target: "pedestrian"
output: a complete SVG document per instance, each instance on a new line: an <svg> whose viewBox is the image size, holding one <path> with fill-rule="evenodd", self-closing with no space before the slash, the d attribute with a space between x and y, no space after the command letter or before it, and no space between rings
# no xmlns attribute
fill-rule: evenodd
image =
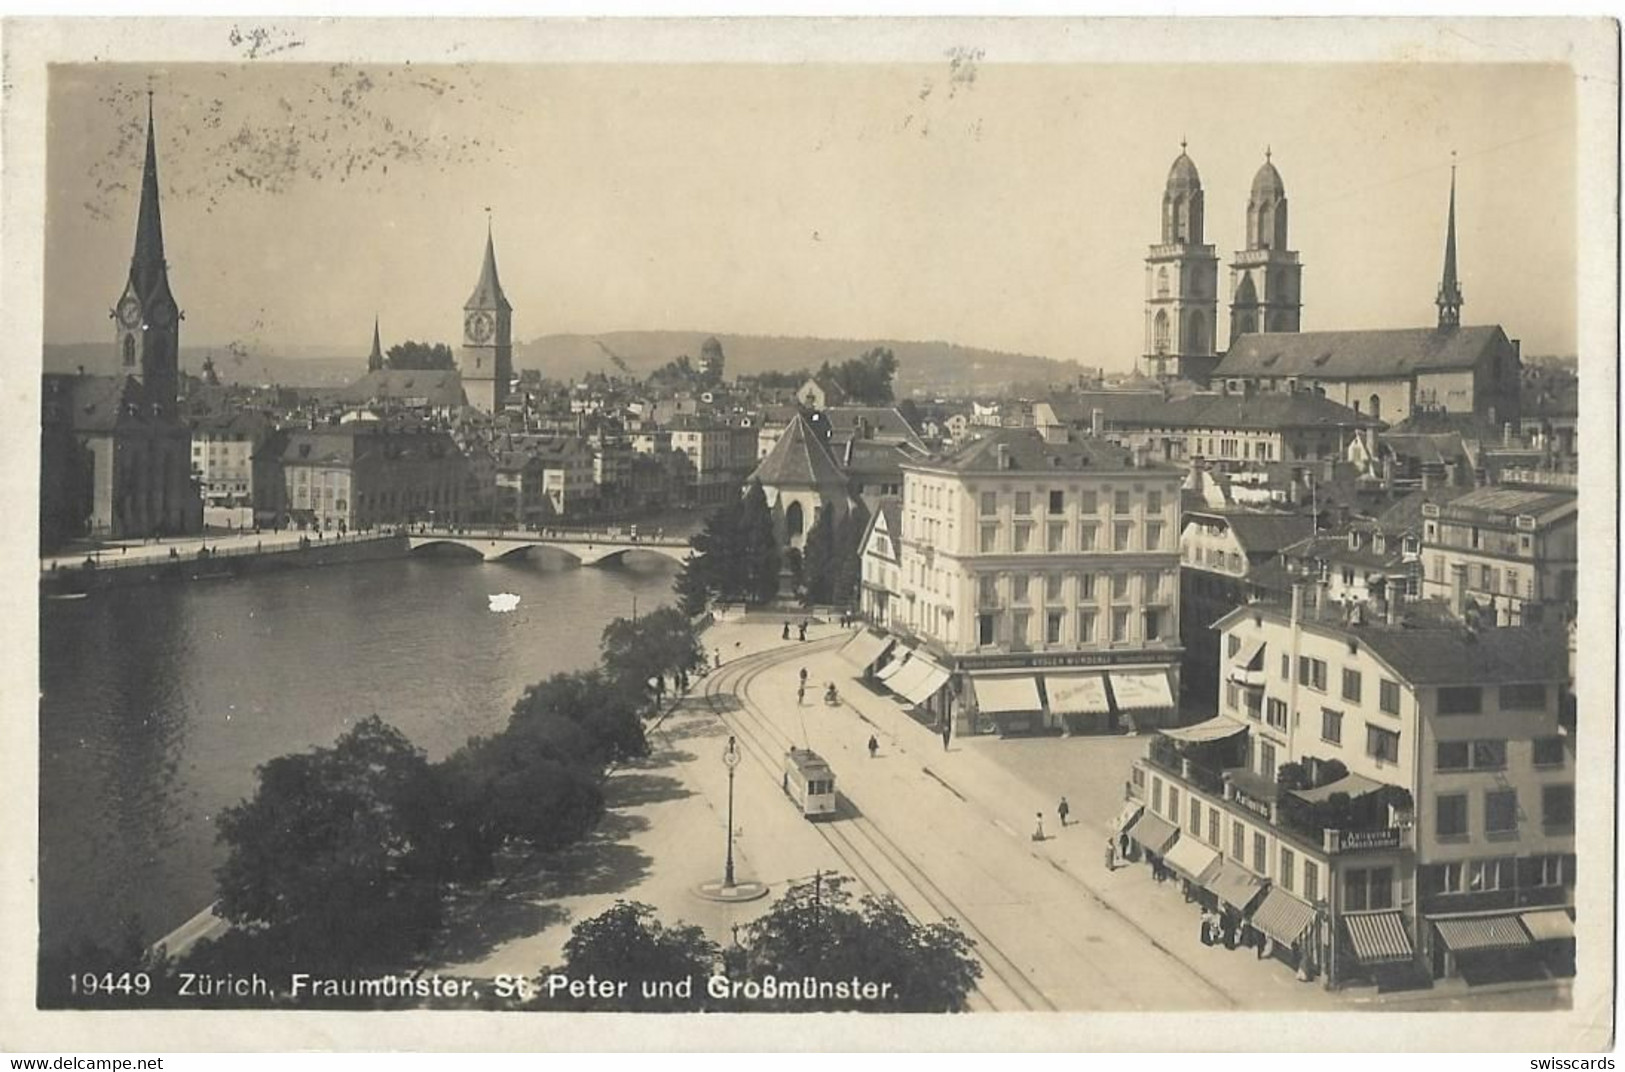
<svg viewBox="0 0 1625 1072"><path fill-rule="evenodd" d="M720 648L714 649L714 664L716 668L720 669L723 664L723 658Z"/></svg>
<svg viewBox="0 0 1625 1072"><path fill-rule="evenodd" d="M1042 812L1037 812L1035 830L1031 838L1034 842L1041 842L1047 839L1044 830Z"/></svg>
<svg viewBox="0 0 1625 1072"><path fill-rule="evenodd" d="M1115 844L1113 840L1108 838L1105 845L1105 866L1108 872L1114 872L1116 868L1116 859Z"/></svg>
<svg viewBox="0 0 1625 1072"><path fill-rule="evenodd" d="M798 706L803 705L806 688L804 681L802 684L798 685L797 692L797 700Z"/></svg>
<svg viewBox="0 0 1625 1072"><path fill-rule="evenodd" d="M801 641L806 641L807 637L807 631L808 623L803 619L798 626L799 633L798 638Z"/></svg>
<svg viewBox="0 0 1625 1072"><path fill-rule="evenodd" d="M868 750L871 759L875 758L877 754L879 746L877 738L872 734L868 741Z"/></svg>
<svg viewBox="0 0 1625 1072"><path fill-rule="evenodd" d="M804 667L799 670L799 678L801 684L804 688L808 678L808 670Z"/></svg>
<svg viewBox="0 0 1625 1072"><path fill-rule="evenodd" d="M1057 807L1060 824L1064 829L1068 824L1068 820L1070 812L1070 808L1066 798L1063 794Z"/></svg>
<svg viewBox="0 0 1625 1072"><path fill-rule="evenodd" d="M781 639L788 641L790 638L790 628L789 621L785 620L782 627Z"/></svg>
<svg viewBox="0 0 1625 1072"><path fill-rule="evenodd" d="M951 724L945 717L942 722L941 731L941 736L945 752L949 751L949 745L951 734Z"/></svg>

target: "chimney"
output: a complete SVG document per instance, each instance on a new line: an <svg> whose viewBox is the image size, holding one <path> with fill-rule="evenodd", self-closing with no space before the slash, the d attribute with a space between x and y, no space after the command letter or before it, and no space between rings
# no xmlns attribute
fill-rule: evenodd
<svg viewBox="0 0 1625 1072"><path fill-rule="evenodd" d="M1514 426L1512 422L1505 422L1503 425L1503 444L1508 447L1515 446Z"/></svg>
<svg viewBox="0 0 1625 1072"><path fill-rule="evenodd" d="M1008 470L1010 466L1009 448L1007 443L1001 442L996 445L996 468L1001 471Z"/></svg>
<svg viewBox="0 0 1625 1072"><path fill-rule="evenodd" d="M1390 577L1385 588L1385 613L1386 623L1390 626L1395 626L1399 624L1403 609L1405 581Z"/></svg>
<svg viewBox="0 0 1625 1072"><path fill-rule="evenodd" d="M1302 618L1303 610L1303 591L1304 585L1300 582L1294 581L1291 587L1291 603L1290 616L1291 624L1295 628Z"/></svg>
<svg viewBox="0 0 1625 1072"><path fill-rule="evenodd" d="M1102 437L1104 428L1104 415L1102 410L1098 407L1091 410L1091 415L1090 432L1091 436L1098 439Z"/></svg>
<svg viewBox="0 0 1625 1072"><path fill-rule="evenodd" d="M1465 610L1468 567L1465 563L1455 563L1450 566L1451 576L1450 603L1451 613L1458 618L1464 617Z"/></svg>
<svg viewBox="0 0 1625 1072"><path fill-rule="evenodd" d="M1445 462L1444 466L1445 478L1445 485L1452 487L1457 486L1458 476L1458 464L1453 460Z"/></svg>
<svg viewBox="0 0 1625 1072"><path fill-rule="evenodd" d="M1422 490L1430 490L1436 482L1430 465L1423 464L1421 468L1421 483L1420 485Z"/></svg>

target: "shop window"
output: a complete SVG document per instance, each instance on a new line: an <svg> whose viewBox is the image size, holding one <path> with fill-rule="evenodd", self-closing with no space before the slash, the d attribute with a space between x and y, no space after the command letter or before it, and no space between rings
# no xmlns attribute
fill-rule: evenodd
<svg viewBox="0 0 1625 1072"><path fill-rule="evenodd" d="M1343 908L1347 911L1380 910L1392 908L1393 899L1393 872L1390 867L1364 869L1350 869L1344 872L1344 893Z"/></svg>

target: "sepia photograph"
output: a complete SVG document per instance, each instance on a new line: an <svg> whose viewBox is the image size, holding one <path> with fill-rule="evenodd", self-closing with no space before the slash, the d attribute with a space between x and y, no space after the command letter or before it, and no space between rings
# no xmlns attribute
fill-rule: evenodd
<svg viewBox="0 0 1625 1072"><path fill-rule="evenodd" d="M3 223L14 526L5 910L7 1038L81 1047L232 1049L1602 1049L1612 1045L1615 963L1618 27L1608 20L149 20L7 21Z"/></svg>

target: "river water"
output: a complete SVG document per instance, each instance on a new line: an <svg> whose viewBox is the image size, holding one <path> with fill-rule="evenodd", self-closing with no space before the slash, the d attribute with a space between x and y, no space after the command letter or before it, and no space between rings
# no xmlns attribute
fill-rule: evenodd
<svg viewBox="0 0 1625 1072"><path fill-rule="evenodd" d="M215 837L215 815L254 791L256 765L281 755L332 743L352 722L377 713L437 760L472 736L499 730L524 687L555 672L592 666L603 626L615 618L668 603L677 563L651 555L633 555L620 565L580 569L550 554L538 560L486 564L465 558L421 557L275 573L235 580L145 585L96 592L84 600L46 601L41 609L40 808L40 922L43 947L85 938L110 943L133 914L148 942L160 938L214 899L212 871L225 855ZM506 592L522 597L512 613L491 613L486 596Z"/></svg>

